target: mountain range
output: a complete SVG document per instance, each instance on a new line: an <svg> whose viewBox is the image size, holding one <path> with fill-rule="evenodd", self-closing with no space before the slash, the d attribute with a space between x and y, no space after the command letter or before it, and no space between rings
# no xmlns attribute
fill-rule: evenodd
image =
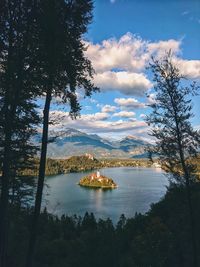
<svg viewBox="0 0 200 267"><path fill-rule="evenodd" d="M128 136L118 141L111 141L103 138L95 134L88 134L72 128L70 128L60 131L50 131L49 134L48 153L48 157L53 158L66 158L71 156L84 154L87 153L91 154L98 158L141 158L147 156L144 150L148 143L144 141L133 136ZM38 144L41 142L41 135L39 132L36 136L34 141Z"/></svg>

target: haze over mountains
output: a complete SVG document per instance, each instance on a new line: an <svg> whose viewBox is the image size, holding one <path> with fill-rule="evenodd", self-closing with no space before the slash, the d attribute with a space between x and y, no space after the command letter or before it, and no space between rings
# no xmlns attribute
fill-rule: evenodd
<svg viewBox="0 0 200 267"><path fill-rule="evenodd" d="M87 153L91 154L98 158L122 158L143 157L147 156L143 149L148 143L132 136L128 136L118 141L113 141L102 138L95 134L87 134L83 132L70 128L63 131L50 131L49 135L48 152L48 157L53 158L64 158L75 155L81 155ZM35 143L40 143L42 135L38 134L35 139Z"/></svg>

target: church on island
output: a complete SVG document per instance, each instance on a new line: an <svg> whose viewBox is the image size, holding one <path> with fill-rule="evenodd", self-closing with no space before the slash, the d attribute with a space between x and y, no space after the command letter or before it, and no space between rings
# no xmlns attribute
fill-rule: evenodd
<svg viewBox="0 0 200 267"><path fill-rule="evenodd" d="M97 179L97 180L101 182L102 180L100 173L100 171L96 171L98 172L92 174L91 176L91 180Z"/></svg>
<svg viewBox="0 0 200 267"><path fill-rule="evenodd" d="M100 174L102 173L98 170L96 172L88 175L80 179L79 183L77 183L81 186L97 188L112 189L117 187L117 185L112 179Z"/></svg>

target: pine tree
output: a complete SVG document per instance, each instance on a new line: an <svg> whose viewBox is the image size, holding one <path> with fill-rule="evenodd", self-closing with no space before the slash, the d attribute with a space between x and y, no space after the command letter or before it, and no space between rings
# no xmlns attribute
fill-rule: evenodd
<svg viewBox="0 0 200 267"><path fill-rule="evenodd" d="M194 258L193 266L197 266L197 253L195 237L195 229L192 202L192 195L191 186L197 180L196 171L196 166L192 163L192 159L197 156L198 151L200 144L200 133L192 128L191 119L193 117L192 108L191 95L197 94L199 87L193 82L190 86L186 85L188 82L181 74L179 69L175 66L171 52L170 52L161 60L155 60L150 64L150 68L153 74L154 79L155 103L150 105L153 110L151 114L147 118L148 124L152 127L151 134L155 139L154 153L156 153L160 159L163 166L170 176L170 180L186 185L187 197L191 227L192 244L193 248Z"/></svg>
<svg viewBox="0 0 200 267"><path fill-rule="evenodd" d="M22 168L22 162L27 159L28 155L32 154L34 149L29 142L31 136L34 131L32 126L39 121L36 113L34 99L37 94L37 86L35 86L35 69L33 65L34 61L33 59L34 55L33 51L35 31L34 30L34 1L16 0L2 0L0 3L0 66L0 133L1 139L0 143L1 159L1 185L0 208L0 265L3 267L6 263L6 242L9 224L8 218L9 196L10 188L13 183L20 166Z"/></svg>
<svg viewBox="0 0 200 267"><path fill-rule="evenodd" d="M46 159L48 138L49 114L51 101L53 97L58 97L62 98L63 102L69 104L71 117L74 119L78 116L81 108L76 95L76 88L82 88L85 92L85 96L90 96L94 92L98 90L91 81L93 74L93 70L90 61L84 55L85 46L82 40L82 35L87 31L87 27L92 18L92 1L88 0L72 0L68 1L60 0L44 0L39 3L38 11L38 29L40 36L39 65L42 70L41 86L45 92L45 103L43 113L43 127L41 153L40 159L37 191L30 238L26 266L31 267L32 265L34 250L36 239L38 221L40 213L45 174Z"/></svg>

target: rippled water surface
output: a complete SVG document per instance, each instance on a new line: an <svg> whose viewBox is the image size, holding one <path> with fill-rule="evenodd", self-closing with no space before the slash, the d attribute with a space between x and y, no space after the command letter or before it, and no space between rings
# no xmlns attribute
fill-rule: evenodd
<svg viewBox="0 0 200 267"><path fill-rule="evenodd" d="M59 215L63 214L74 215L72 214L83 215L86 211L93 212L97 218L105 218L109 217L116 222L122 213L127 217L132 217L137 212L145 213L149 208L151 203L156 202L164 195L166 190L167 180L161 169L157 168L143 168L121 167L119 168L106 168L100 170L101 174L105 175L113 179L118 184L118 188L113 190L91 189L78 186L77 183L86 173L73 173L55 176L46 178L46 184L48 185L45 189L45 204L49 211Z"/></svg>

